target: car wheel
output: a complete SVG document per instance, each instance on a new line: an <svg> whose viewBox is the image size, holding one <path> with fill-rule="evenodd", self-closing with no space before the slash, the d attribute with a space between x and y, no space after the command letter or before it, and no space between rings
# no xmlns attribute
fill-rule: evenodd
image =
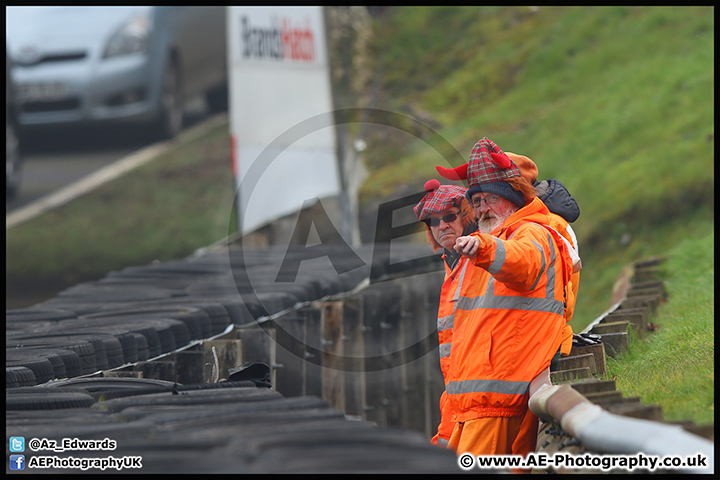
<svg viewBox="0 0 720 480"><path fill-rule="evenodd" d="M14 199L20 184L22 173L22 158L20 148L20 141L15 126L12 122L8 121L6 123L6 199L10 200Z"/></svg>
<svg viewBox="0 0 720 480"><path fill-rule="evenodd" d="M160 113L155 126L155 135L158 139L163 140L174 138L181 132L183 125L183 113L184 111L182 90L182 76L176 62L170 61L166 67L161 89L161 98Z"/></svg>

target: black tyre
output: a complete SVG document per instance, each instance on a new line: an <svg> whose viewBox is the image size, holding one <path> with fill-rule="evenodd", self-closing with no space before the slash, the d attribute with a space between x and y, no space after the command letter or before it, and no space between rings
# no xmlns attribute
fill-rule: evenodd
<svg viewBox="0 0 720 480"><path fill-rule="evenodd" d="M52 392L48 392L43 390L36 393L6 393L6 410L46 410L76 408L87 408L91 406L96 402L94 398L88 394L76 391L70 392L64 392L60 391Z"/></svg>
<svg viewBox="0 0 720 480"><path fill-rule="evenodd" d="M71 311L60 309L43 309L31 307L30 308L6 310L6 322L22 322L29 321L56 322L56 321L72 319L78 317L75 313Z"/></svg>
<svg viewBox="0 0 720 480"><path fill-rule="evenodd" d="M71 379L60 382L52 382L48 387L62 390L82 388L97 400L108 400L114 398L165 392L169 392L178 387L177 383L162 380L137 378L122 378L103 377L99 378L87 378Z"/></svg>
<svg viewBox="0 0 720 480"><path fill-rule="evenodd" d="M58 375L56 369L56 379L78 377L83 374L83 363L79 355L75 351L59 348L52 349L28 347L25 351L37 353L43 356L48 356L52 355L57 357L62 360L64 366L65 376Z"/></svg>
<svg viewBox="0 0 720 480"><path fill-rule="evenodd" d="M89 374L109 368L104 343L87 335L71 335L66 332L56 330L51 332L35 333L24 335L17 335L9 336L6 340L6 347L19 349L32 348L57 348L68 349L76 352L82 360L82 374Z"/></svg>
<svg viewBox="0 0 720 480"><path fill-rule="evenodd" d="M53 303L58 306L67 305L66 310L72 310L73 304L98 304L102 306L104 304L118 304L135 303L173 297L179 293L177 291L145 285L111 286L92 283L91 285L81 284L65 290L52 299L44 303L45 305Z"/></svg>
<svg viewBox="0 0 720 480"><path fill-rule="evenodd" d="M182 78L181 72L179 66L175 60L170 60L166 66L161 89L161 106L160 113L153 128L153 134L159 140L165 140L175 138L182 130L183 126L184 106Z"/></svg>
<svg viewBox="0 0 720 480"><path fill-rule="evenodd" d="M59 355L53 352L45 350L45 351L30 349L26 349L24 352L31 355L36 355L40 357L48 359L53 367L54 371L53 378L56 379L60 379L67 378L67 375L64 361Z"/></svg>
<svg viewBox="0 0 720 480"><path fill-rule="evenodd" d="M33 386L37 384L37 382L33 371L27 367L21 366L11 366L6 368L6 388L17 388L25 386Z"/></svg>
<svg viewBox="0 0 720 480"><path fill-rule="evenodd" d="M149 360L150 356L148 344L148 340L145 336L138 332L130 332L136 337L137 358L137 362Z"/></svg>
<svg viewBox="0 0 720 480"><path fill-rule="evenodd" d="M6 320L6 335L11 336L29 334L35 331L51 329L55 327L57 323L50 321L44 321L40 320L36 321L14 321Z"/></svg>
<svg viewBox="0 0 720 480"><path fill-rule="evenodd" d="M222 298L186 296L188 297L177 297L148 303L147 306L166 308L171 306L174 308L188 308L199 309L205 312L209 318L209 329L204 331L205 338L221 333L232 323L230 310L224 306ZM247 313L243 314L246 318Z"/></svg>
<svg viewBox="0 0 720 480"><path fill-rule="evenodd" d="M212 333L212 328L210 316L205 312L199 308L179 306L175 307L171 306L139 306L131 308L112 310L107 312L103 312L81 316L81 320L95 321L98 320L106 321L113 318L135 316L139 318L168 318L180 321L186 324L191 340L208 338Z"/></svg>
<svg viewBox="0 0 720 480"><path fill-rule="evenodd" d="M102 337L114 337L121 346L121 350L118 350L116 342L110 339L105 347L107 357L109 358L108 363L110 368L129 363L134 363L138 361L138 344L137 335L129 330L119 325L97 325L89 324L81 319L59 322L55 327L53 331L63 334L95 335Z"/></svg>
<svg viewBox="0 0 720 480"><path fill-rule="evenodd" d="M39 333L28 336L18 337L13 337L16 339L36 339L41 341L45 339L55 340L57 344L61 344L66 339L71 338L75 338L88 341L94 346L97 366L98 370L106 370L124 365L125 364L123 355L122 346L119 340L114 335L67 329L69 330L58 330L51 333Z"/></svg>
<svg viewBox="0 0 720 480"><path fill-rule="evenodd" d="M55 369L51 361L44 357L21 350L6 349L6 367L25 367L29 369L34 373L37 384L43 384L55 378Z"/></svg>
<svg viewBox="0 0 720 480"><path fill-rule="evenodd" d="M217 418L221 409L227 406L231 409L248 409L252 411L261 411L265 409L275 408L276 402L288 402L294 406L299 401L305 408L307 400L298 400L302 397L285 398L280 394L270 389L253 387L196 390L177 392L161 392L124 398L117 398L98 403L95 407L117 413L131 407L135 408L136 414L140 416L156 412L160 415L172 417L180 413L184 417L191 419L209 417ZM186 406L191 407L181 412L175 407ZM321 399L314 399L311 404L322 404ZM168 410L158 409L160 405ZM284 406L276 408L290 408ZM203 408L210 405L212 408Z"/></svg>
<svg viewBox="0 0 720 480"><path fill-rule="evenodd" d="M7 347L18 348L23 350L27 350L35 348L44 349L58 349L67 350L76 354L80 361L80 375L91 374L98 371L95 348L89 341L83 339L69 338L61 339L55 338L53 339L39 338L16 340L10 338L6 340ZM72 367L71 371L76 371Z"/></svg>

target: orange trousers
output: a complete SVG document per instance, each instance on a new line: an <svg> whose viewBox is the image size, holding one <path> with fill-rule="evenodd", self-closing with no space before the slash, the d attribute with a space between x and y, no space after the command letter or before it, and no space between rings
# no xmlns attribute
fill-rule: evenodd
<svg viewBox="0 0 720 480"><path fill-rule="evenodd" d="M457 423L453 431L447 448L453 450L458 454L469 453L475 456L480 455L501 455L512 454L512 446L521 428L523 417L484 417Z"/></svg>
<svg viewBox="0 0 720 480"><path fill-rule="evenodd" d="M539 424L539 418L528 409L525 414L518 434L512 446L512 454L517 455L526 456L528 453L536 451L537 440Z"/></svg>
<svg viewBox="0 0 720 480"><path fill-rule="evenodd" d="M447 448L454 450L457 454L468 453L475 455L517 455L526 456L529 452L535 452L538 429L539 419L529 409L523 417L491 417L479 418L456 424L449 441Z"/></svg>
<svg viewBox="0 0 720 480"><path fill-rule="evenodd" d="M451 436L447 448L453 450L459 455L463 453L469 453L475 456L482 455L519 455L524 457L529 453L535 451L539 423L539 419L528 409L523 417L490 417L474 419L461 423L456 424ZM512 468L512 474L531 474L531 469Z"/></svg>

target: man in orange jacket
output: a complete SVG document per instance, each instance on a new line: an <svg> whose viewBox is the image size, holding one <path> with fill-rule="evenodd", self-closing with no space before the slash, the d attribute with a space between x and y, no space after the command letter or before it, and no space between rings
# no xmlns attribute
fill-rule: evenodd
<svg viewBox="0 0 720 480"><path fill-rule="evenodd" d="M550 362L562 343L569 284L573 269L573 262L567 245L556 229L551 227L550 213L512 159L490 140L485 138L476 143L467 164L463 166L469 186L466 196L473 206L478 222L478 232L458 238L454 248L462 257L457 286L449 297L442 297L453 304L452 352L445 377L447 404L455 424L448 446L459 454L467 452L474 455L505 454L524 455L534 450L534 442L515 442L528 412L528 400L532 391L531 382L549 371Z"/></svg>
<svg viewBox="0 0 720 480"><path fill-rule="evenodd" d="M450 359L453 325L454 304L450 301L459 281L458 273L468 261L453 250L457 238L471 233L477 229L473 210L465 196L466 188L453 185L442 185L436 180L431 180L425 183L426 194L414 208L418 220L426 223L426 237L435 252L442 250L445 268L445 276L441 293L441 299L438 315L439 360L442 373L446 377ZM443 447L447 447L454 425L446 395L444 391L440 399L441 421L431 443Z"/></svg>

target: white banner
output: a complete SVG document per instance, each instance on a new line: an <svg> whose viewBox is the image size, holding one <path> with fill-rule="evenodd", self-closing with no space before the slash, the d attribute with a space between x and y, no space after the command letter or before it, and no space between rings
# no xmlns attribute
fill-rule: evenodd
<svg viewBox="0 0 720 480"><path fill-rule="evenodd" d="M332 120L332 96L322 7L267 7L229 6L228 11L228 41L230 96L230 131L232 142L233 166L238 192L238 211L241 233L248 233L278 218L299 210L305 201L340 194L336 134Z"/></svg>

